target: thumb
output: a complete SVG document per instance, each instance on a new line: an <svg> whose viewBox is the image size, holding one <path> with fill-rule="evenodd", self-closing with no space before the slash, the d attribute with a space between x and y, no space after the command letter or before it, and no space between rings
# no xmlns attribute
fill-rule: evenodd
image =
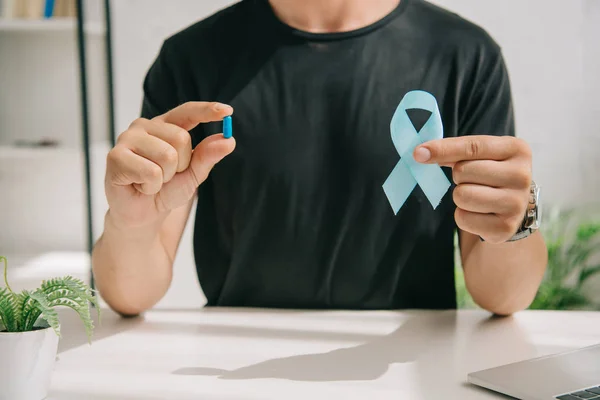
<svg viewBox="0 0 600 400"><path fill-rule="evenodd" d="M200 185L208 176L215 164L219 162L228 155L234 151L236 143L234 138L224 138L222 134L216 134L208 137L197 145L193 152L189 168L185 172L189 173L191 178L196 186Z"/></svg>
<svg viewBox="0 0 600 400"><path fill-rule="evenodd" d="M171 210L183 205L187 203L193 196L199 185L205 181L213 167L220 161L234 150L236 143L234 138L225 138L219 133L208 137L198 144L193 151L191 160L187 169L175 175L169 182L164 184L160 192L161 202L166 209Z"/></svg>

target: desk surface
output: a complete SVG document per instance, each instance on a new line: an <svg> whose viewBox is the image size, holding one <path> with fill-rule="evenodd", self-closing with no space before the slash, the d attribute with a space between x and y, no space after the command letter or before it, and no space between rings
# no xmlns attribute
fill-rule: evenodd
<svg viewBox="0 0 600 400"><path fill-rule="evenodd" d="M490 318L489 314L481 311L320 312L206 308L194 311L155 310L137 319L122 319L108 311L104 312L92 345L88 345L80 323L72 313L62 313L63 332L49 400L143 400L170 399L176 400L335 399L501 399L505 397L466 384L467 373L512 362L600 343L600 313L568 312L523 312L509 318Z"/></svg>

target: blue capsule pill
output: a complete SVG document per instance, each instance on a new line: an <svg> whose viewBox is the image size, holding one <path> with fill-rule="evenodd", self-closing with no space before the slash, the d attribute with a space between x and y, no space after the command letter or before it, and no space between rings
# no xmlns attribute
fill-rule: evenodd
<svg viewBox="0 0 600 400"><path fill-rule="evenodd" d="M231 138L232 136L232 120L231 116L226 116L223 120L223 134L224 138Z"/></svg>

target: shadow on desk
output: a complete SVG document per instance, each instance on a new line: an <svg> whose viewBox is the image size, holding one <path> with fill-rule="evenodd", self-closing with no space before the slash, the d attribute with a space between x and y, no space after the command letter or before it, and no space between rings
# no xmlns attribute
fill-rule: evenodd
<svg viewBox="0 0 600 400"><path fill-rule="evenodd" d="M207 366L186 366L173 371L173 375L196 376L212 376L224 380L273 379L310 382L371 381L379 379L396 364L410 364L411 386L424 398L435 398L454 388L461 381L475 393L482 389L466 384L466 366L484 367L481 360L495 360L500 364L511 361L504 354L509 346L517 347L524 357L535 356L535 348L529 342L526 334L512 318L485 317L477 324L461 323L455 311L408 314L406 318L397 329L385 336L371 337L361 345L336 349L325 353L309 354L273 359L231 370L218 369ZM485 391L488 397L508 398L499 394ZM501 335L493 334L499 330L503 331Z"/></svg>
<svg viewBox="0 0 600 400"><path fill-rule="evenodd" d="M375 380L384 375L393 364L408 363L416 363L418 372L418 361L426 363L428 368L448 368L448 374L452 375L452 370L456 365L440 365L433 348L451 348L455 346L434 345L447 342L469 340L461 337L456 333L456 312L450 311L442 313L411 315L394 331L386 336L371 338L363 344L354 347L342 348L325 353L300 355L269 360L233 370L226 370L207 367L183 367L172 372L176 375L216 376L220 379L229 380L264 379L281 379L297 381L327 382L336 381L362 381ZM504 322L496 318L490 318L481 322L479 329L487 330L486 326ZM518 338L523 343L524 337ZM514 337L506 339L514 341ZM407 348L406 343L412 343Z"/></svg>
<svg viewBox="0 0 600 400"><path fill-rule="evenodd" d="M410 317L397 329L389 335L375 338L359 346L337 349L326 353L301 355L270 360L231 371L202 367L182 368L172 372L177 375L212 375L217 376L221 379L232 379L237 380L267 378L284 379L298 381L342 381L375 380L384 374L392 363L412 362L426 348L429 338L423 332L436 332L435 324L453 324L447 319L453 319L456 313L451 313L440 318L440 315L419 317ZM409 348L402 346L403 341L413 343Z"/></svg>

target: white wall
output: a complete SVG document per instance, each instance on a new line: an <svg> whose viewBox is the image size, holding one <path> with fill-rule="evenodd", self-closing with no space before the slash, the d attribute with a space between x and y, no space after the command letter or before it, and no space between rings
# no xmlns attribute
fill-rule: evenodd
<svg viewBox="0 0 600 400"><path fill-rule="evenodd" d="M159 0L112 0L111 7L113 18L115 73L116 121L117 131L121 132L126 129L133 119L139 116L142 98L142 80L158 51L163 41L166 37L236 1L230 0L213 0L209 1L197 0L172 0L168 2Z"/></svg>
<svg viewBox="0 0 600 400"><path fill-rule="evenodd" d="M78 82L72 77L77 76L77 61L73 37L69 31L46 34L18 32L0 32L0 39L0 106L0 145L12 144L15 139L33 140L51 136L72 147L76 146L80 143L79 136L74 133L79 132L78 105Z"/></svg>
<svg viewBox="0 0 600 400"><path fill-rule="evenodd" d="M584 67L583 72L584 92L584 111L583 138L580 146L583 150L580 168L585 185L597 201L600 190L600 158L598 154L600 150L600 33L600 0L587 0L584 4L583 11L585 16L584 33Z"/></svg>
<svg viewBox="0 0 600 400"><path fill-rule="evenodd" d="M0 145L0 254L37 254L43 252L56 250L67 251L80 251L86 248L86 237L85 183L82 151L75 147L58 150L52 149L15 149ZM98 223L106 207L103 192L104 159L109 145L102 143L96 143L91 150L94 166L93 171L95 212Z"/></svg>
<svg viewBox="0 0 600 400"><path fill-rule="evenodd" d="M592 63L599 63L598 51L600 15L590 13L590 9L598 10L600 3L596 0L571 1L557 0L503 0L491 1L469 0L435 0L434 2L453 10L484 27L503 47L512 83L516 112L518 134L529 142L534 152L534 176L543 187L545 200L554 203L565 203L596 200L600 192L600 178L594 176L596 154L598 147L590 147L590 138L600 138L600 128L589 123L590 107L600 107L600 100L592 95L600 89L600 82L595 77L595 88L592 88ZM596 77L600 68L595 68Z"/></svg>

